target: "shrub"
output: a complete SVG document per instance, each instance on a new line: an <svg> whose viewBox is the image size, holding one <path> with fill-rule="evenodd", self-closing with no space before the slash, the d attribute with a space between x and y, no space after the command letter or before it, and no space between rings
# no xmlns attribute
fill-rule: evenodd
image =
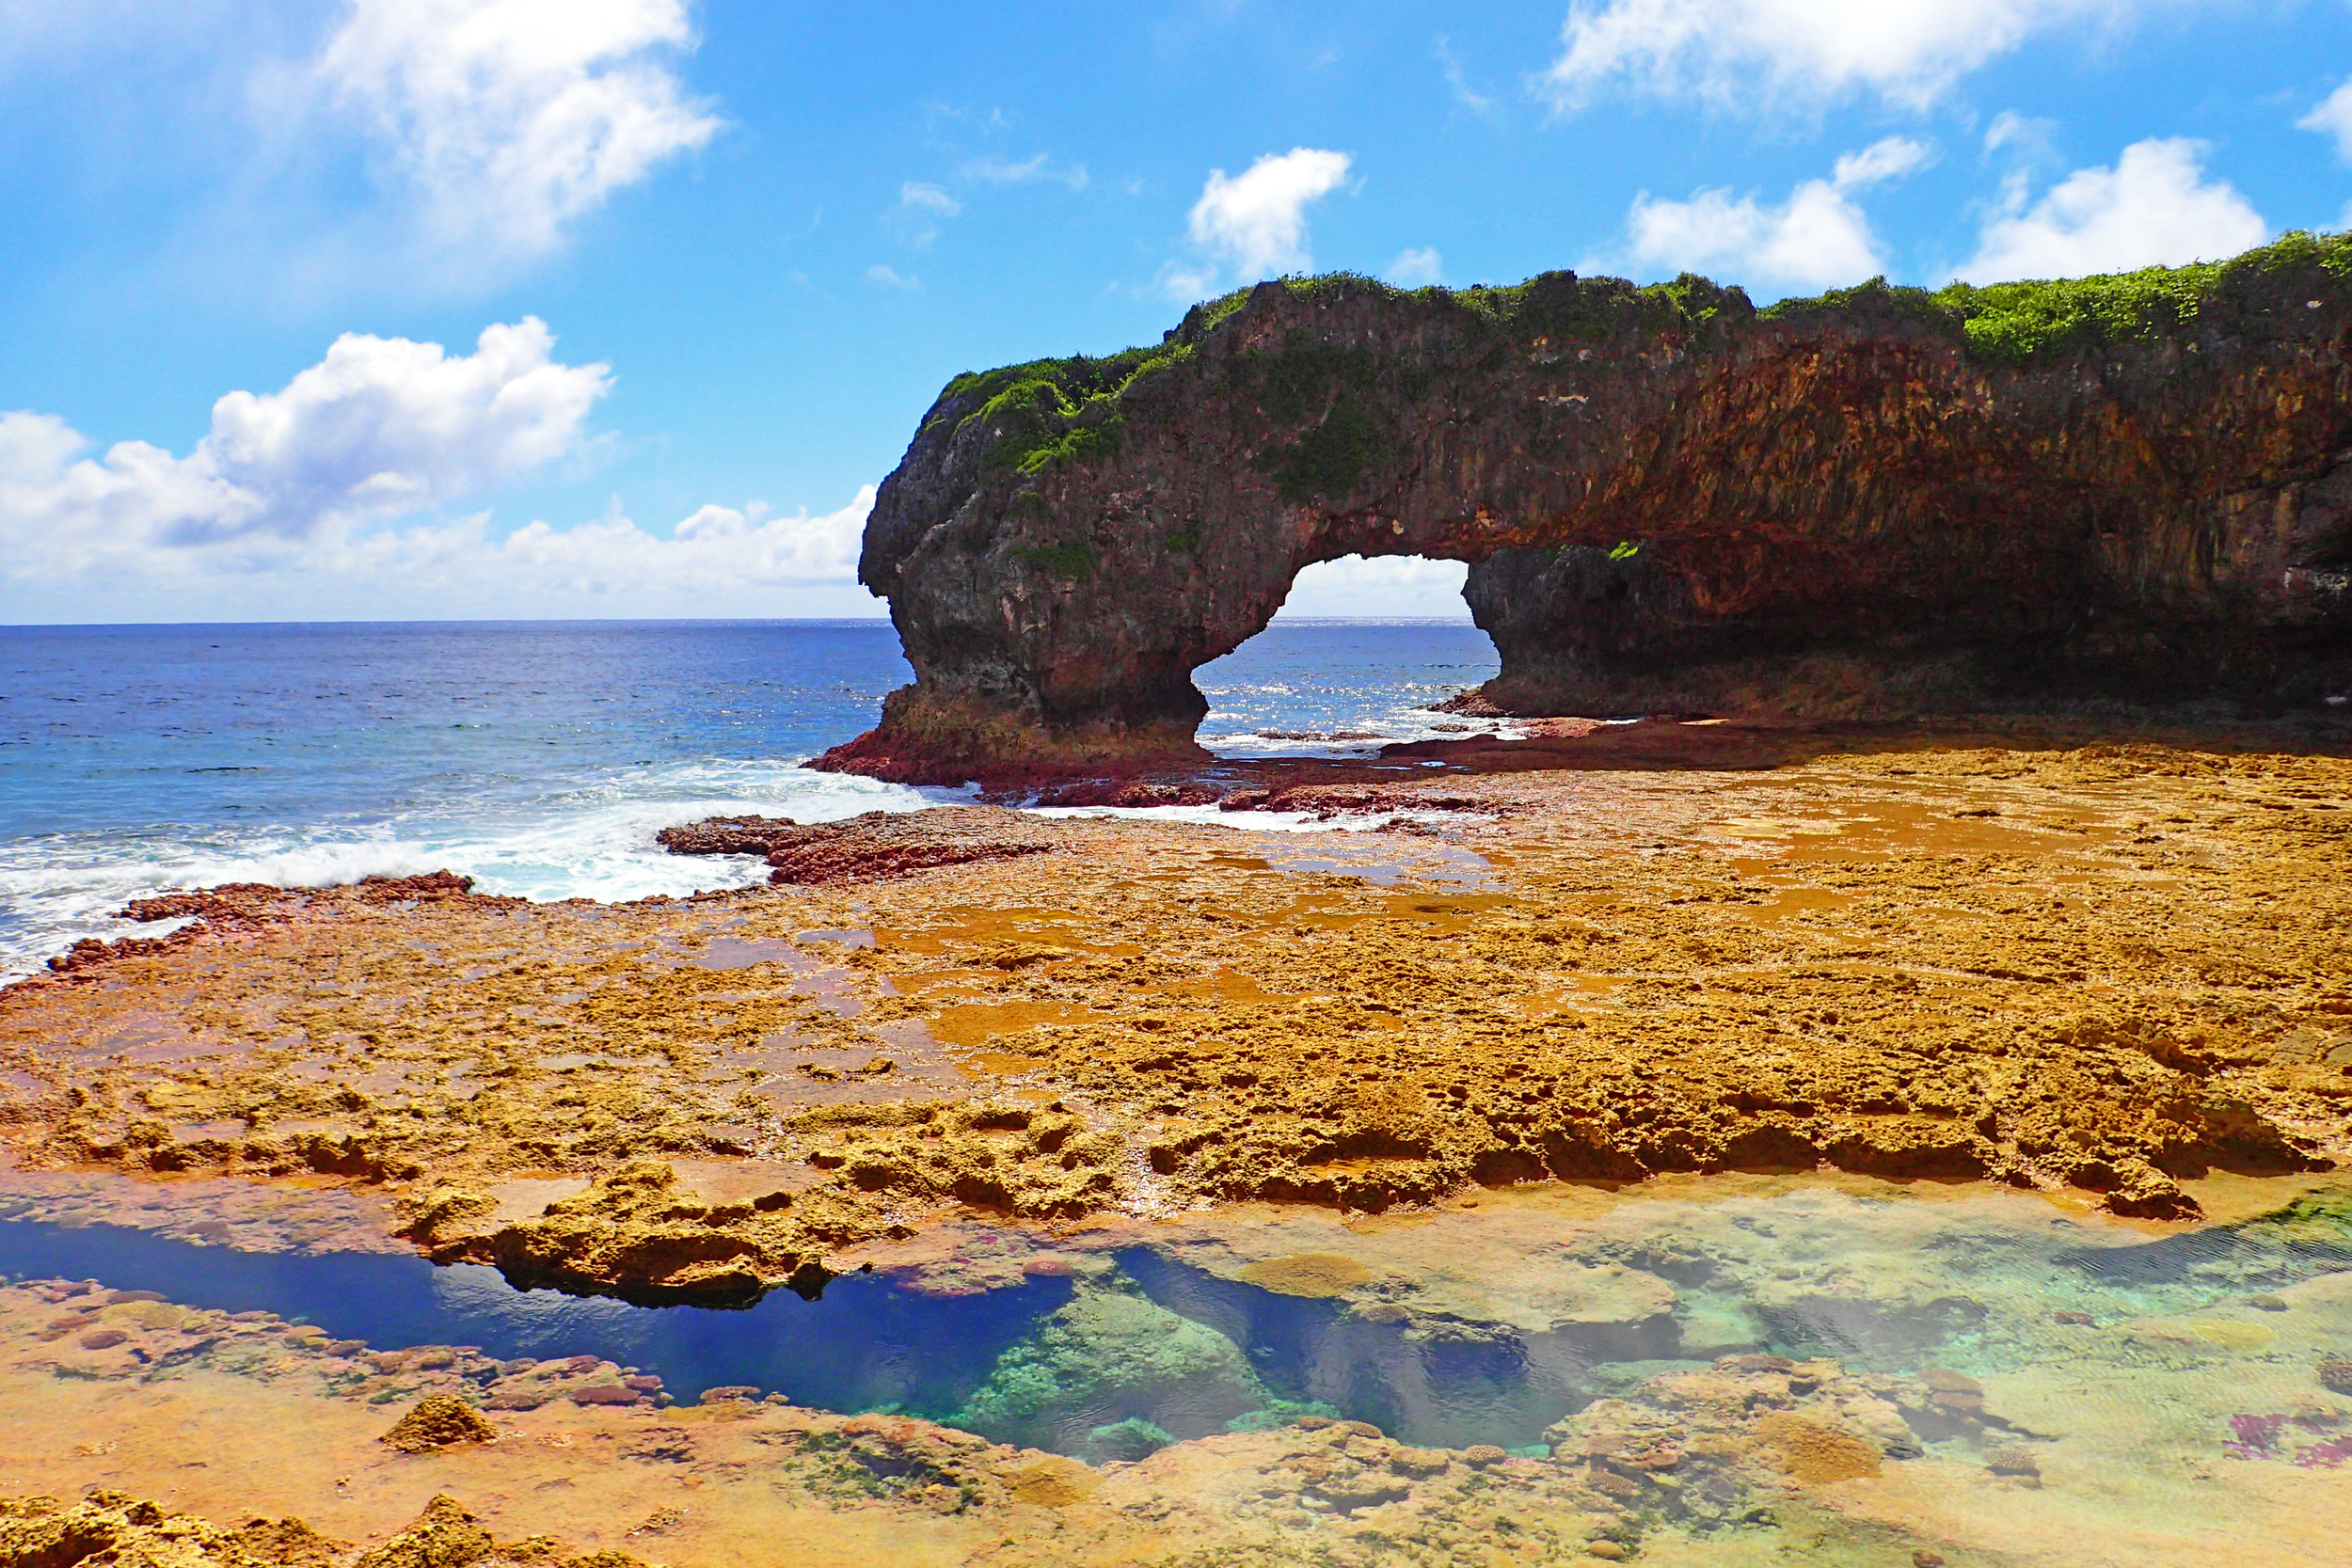
<svg viewBox="0 0 2352 1568"><path fill-rule="evenodd" d="M1015 546L1009 552L1018 560L1048 574L1070 580L1080 580L1093 576L1099 565L1097 552L1089 545L1066 543L1047 546Z"/></svg>
<svg viewBox="0 0 2352 1568"><path fill-rule="evenodd" d="M1351 492L1382 451L1378 430L1370 413L1350 394L1343 392L1313 433L1287 450L1263 453L1257 462L1260 469L1274 476L1278 493L1285 502L1296 504L1318 495L1332 499Z"/></svg>

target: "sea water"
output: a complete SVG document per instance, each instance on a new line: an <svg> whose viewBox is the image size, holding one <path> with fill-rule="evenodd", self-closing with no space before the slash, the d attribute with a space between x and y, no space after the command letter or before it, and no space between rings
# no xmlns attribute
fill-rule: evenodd
<svg viewBox="0 0 2352 1568"><path fill-rule="evenodd" d="M1265 1220L1200 1218L1136 1235L963 1230L961 1249L1028 1264L981 1289L946 1264L846 1274L804 1293L779 1290L746 1307L647 1306L514 1287L491 1267L336 1251L246 1252L87 1219L73 1202L0 1194L0 1277L90 1279L106 1288L153 1291L183 1306L275 1313L383 1350L465 1343L496 1359L591 1354L657 1373L675 1399L745 1385L832 1411L896 1410L1097 1460L1101 1430L1133 1419L1178 1440L1254 1428L1287 1411L1369 1420L1404 1443L1540 1450L1551 1425L1603 1398L1645 1402L1645 1379L1699 1370L1727 1354L1828 1361L1847 1372L1908 1381L1931 1369L1997 1381L2001 1398L2041 1413L2056 1389L2073 1436L2131 1434L2143 1405L2166 1405L2190 1457L2227 1458L2237 1418L2324 1399L2313 1359L2342 1354L2352 1309L2352 1204L2343 1189L2280 1194L2275 1213L2159 1237L2010 1192L1930 1197L1794 1182L1778 1192L1726 1193L1704 1201L1629 1196L1612 1212L1555 1213L1535 1201L1502 1212L1422 1215L1401 1243L1316 1216L1320 1244L1361 1254L1365 1285L1321 1297L1281 1293L1254 1283L1232 1249L1263 1244ZM2026 1431L2004 1418L1977 1432L1923 1412L1889 1458L1961 1457ZM2336 1443L2309 1465L2339 1468L2352 1443ZM1024 1390L1018 1419L990 1388ZM2341 1414L2312 1432L2343 1436Z"/></svg>
<svg viewBox="0 0 2352 1568"><path fill-rule="evenodd" d="M677 895L757 878L753 862L665 856L653 840L659 828L706 816L755 812L812 822L968 799L966 790L914 789L805 768L808 757L873 725L882 694L913 677L887 622L855 621L342 624L0 628L0 981L28 973L81 937L123 935L113 911L160 889L242 880L313 886L448 868L477 878L484 891L542 899ZM1462 725L1427 706L1495 673L1492 643L1466 621L1281 621L1196 676L1213 706L1201 740L1225 756L1355 752Z"/></svg>

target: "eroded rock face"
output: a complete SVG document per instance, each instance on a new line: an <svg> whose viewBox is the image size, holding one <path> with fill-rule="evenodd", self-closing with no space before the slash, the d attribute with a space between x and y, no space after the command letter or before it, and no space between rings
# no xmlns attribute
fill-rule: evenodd
<svg viewBox="0 0 2352 1568"><path fill-rule="evenodd" d="M1416 554L1474 562L1468 598L1503 657L1486 699L1512 712L1736 709L1870 715L2088 691L2145 699L2218 693L2293 701L2340 694L2352 669L2352 249L2303 236L2153 290L2125 279L2076 327L2058 296L1930 295L1875 286L1758 313L1741 293L1695 279L1652 288L1549 273L1517 290L1402 293L1356 278L1274 284L1194 310L1160 348L958 377L934 404L868 520L860 579L887 598L918 681L888 698L879 730L830 753L825 766L916 782L1185 759L1205 705L1189 673L1264 626L1303 565L1349 554Z"/></svg>

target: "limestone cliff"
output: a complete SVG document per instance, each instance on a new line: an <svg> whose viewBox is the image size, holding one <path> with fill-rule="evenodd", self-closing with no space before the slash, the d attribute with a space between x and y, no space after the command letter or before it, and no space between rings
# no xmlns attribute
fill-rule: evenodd
<svg viewBox="0 0 2352 1568"><path fill-rule="evenodd" d="M1877 284L1756 311L1742 292L1692 277L1648 288L1556 272L1506 290L1403 292L1351 276L1268 283L1193 309L1159 347L961 375L945 389L881 492L866 533L860 580L887 598L918 681L888 698L880 729L829 754L827 765L915 781L1186 759L1204 704L1189 674L1264 626L1303 565L1345 555L1415 554L1472 562L1467 597L1503 659L1480 699L1504 711L1600 713L1695 707L1865 716L2094 693L2147 702L2206 695L2295 704L2344 692L2352 654L2352 239L2295 235L2231 262L2067 282L1919 292Z"/></svg>

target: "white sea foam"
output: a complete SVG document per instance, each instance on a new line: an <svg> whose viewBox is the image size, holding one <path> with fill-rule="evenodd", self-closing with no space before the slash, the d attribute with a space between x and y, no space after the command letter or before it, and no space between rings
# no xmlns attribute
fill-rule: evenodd
<svg viewBox="0 0 2352 1568"><path fill-rule="evenodd" d="M709 759L612 771L530 803L503 803L469 817L458 803L372 823L263 827L182 834L159 828L137 834L58 834L15 843L0 866L0 982L28 974L80 938L160 934L181 924L130 925L114 914L130 901L169 890L250 880L295 887L346 885L370 876L404 876L445 868L476 878L479 891L548 900L578 896L612 901L752 884L765 874L755 857L672 857L654 841L659 829L710 816L762 814L808 822L835 820L875 810L902 811L971 799L971 791L909 788L850 775L817 773L794 764Z"/></svg>
<svg viewBox="0 0 2352 1568"><path fill-rule="evenodd" d="M1246 715L1213 710L1201 722L1199 739L1214 755L1239 760L1283 756L1359 758L1374 754L1383 746L1424 741L1475 738L1519 739L1525 736L1524 725L1513 720L1462 716L1425 709L1407 709L1362 721L1337 725L1339 732L1366 738L1334 739L1329 733L1283 729L1268 735L1263 727L1248 728Z"/></svg>
<svg viewBox="0 0 2352 1568"><path fill-rule="evenodd" d="M660 828L712 816L760 814L814 822L971 800L971 789L916 789L850 775L815 772L794 763L705 759L600 772L531 801L500 801L472 812L457 800L376 821L176 832L167 827L134 833L64 833L16 842L0 863L0 983L35 972L79 938L162 935L185 922L133 925L116 916L128 902L167 891L240 881L314 887L352 884L369 876L406 876L445 868L475 878L480 891L548 901L576 896L616 901L756 883L766 872L755 857L678 857L664 852L654 839ZM1223 813L1213 806L1041 808L1043 816L1100 815L1264 832L1360 831L1378 827L1399 814L1378 813L1319 821L1306 813ZM1433 736L1414 715L1390 721L1381 743L1302 743L1245 735L1213 737L1221 755L1348 754L1391 740ZM1492 721L1459 721L1481 734L1511 733Z"/></svg>

